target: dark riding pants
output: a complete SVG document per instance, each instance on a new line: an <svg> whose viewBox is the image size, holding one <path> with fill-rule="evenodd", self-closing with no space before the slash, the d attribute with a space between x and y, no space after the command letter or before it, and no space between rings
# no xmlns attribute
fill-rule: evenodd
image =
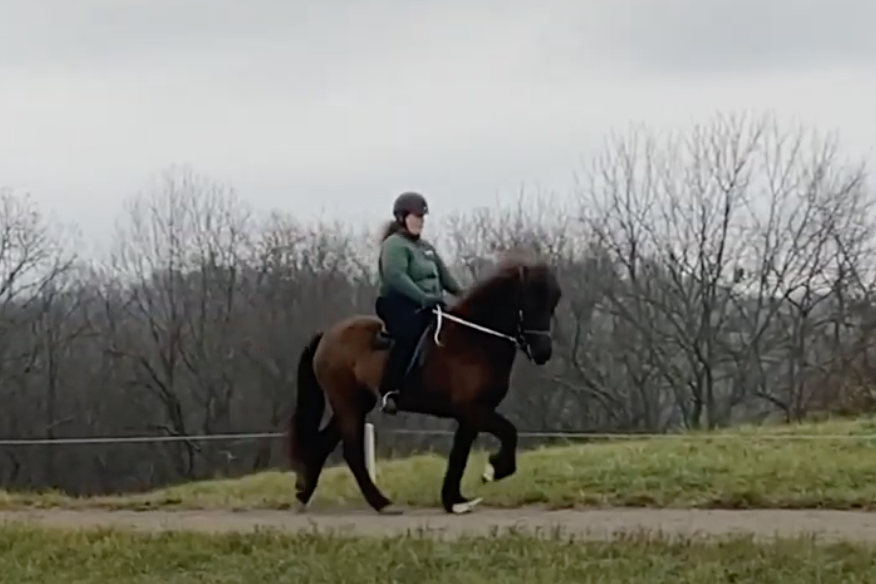
<svg viewBox="0 0 876 584"><path fill-rule="evenodd" d="M405 370L409 363L420 337L431 322L431 313L400 294L390 294L378 298L375 306L377 314L385 324L387 330L394 339L386 365L380 390L384 394L389 391L401 391L404 380Z"/></svg>

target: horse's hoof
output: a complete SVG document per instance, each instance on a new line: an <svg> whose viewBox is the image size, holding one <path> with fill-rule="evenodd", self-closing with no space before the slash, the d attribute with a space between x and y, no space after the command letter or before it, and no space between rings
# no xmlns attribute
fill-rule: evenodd
<svg viewBox="0 0 876 584"><path fill-rule="evenodd" d="M402 508L391 503L378 510L378 514L389 516L394 516L401 515L405 512Z"/></svg>
<svg viewBox="0 0 876 584"><path fill-rule="evenodd" d="M474 508L482 502L482 498L478 498L473 500L455 503L451 506L451 512L454 514L460 515L469 513L474 510Z"/></svg>
<svg viewBox="0 0 876 584"><path fill-rule="evenodd" d="M308 507L308 503L305 503L300 501L296 501L296 503L294 507L294 511L299 514L303 514L307 512Z"/></svg>
<svg viewBox="0 0 876 584"><path fill-rule="evenodd" d="M495 481L495 469L493 465L489 462L486 463L485 469L482 476L482 483L487 483Z"/></svg>

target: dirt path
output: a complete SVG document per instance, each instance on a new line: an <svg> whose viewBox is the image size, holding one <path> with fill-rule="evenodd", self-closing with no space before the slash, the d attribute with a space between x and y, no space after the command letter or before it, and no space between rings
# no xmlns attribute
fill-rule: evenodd
<svg viewBox="0 0 876 584"><path fill-rule="evenodd" d="M590 538L603 538L621 532L644 530L687 536L718 536L745 533L758 537L787 536L814 534L827 539L850 539L876 543L876 513L815 510L760 510L754 511L625 509L548 511L535 508L500 510L484 508L466 516L449 516L438 510L417 510L395 517L378 516L369 511L333 512L314 510L302 515L287 511L187 511L25 510L0 512L0 522L24 522L29 524L67 528L89 528L110 526L149 531L182 529L210 532L249 531L259 528L271 528L286 531L313 530L369 535L391 535L424 530L436 535L451 536L467 533L487 534L512 528L549 533L558 528L567 533Z"/></svg>

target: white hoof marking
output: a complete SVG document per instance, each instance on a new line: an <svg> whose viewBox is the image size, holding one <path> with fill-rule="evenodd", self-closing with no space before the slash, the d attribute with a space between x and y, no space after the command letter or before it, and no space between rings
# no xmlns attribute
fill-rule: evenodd
<svg viewBox="0 0 876 584"><path fill-rule="evenodd" d="M476 506L482 502L482 498L478 498L476 499L462 503L457 503L453 504L451 509L454 514L465 514L471 512Z"/></svg>

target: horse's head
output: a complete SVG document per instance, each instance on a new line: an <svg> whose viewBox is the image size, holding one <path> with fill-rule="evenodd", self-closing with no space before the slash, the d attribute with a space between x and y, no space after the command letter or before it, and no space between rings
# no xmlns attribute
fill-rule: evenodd
<svg viewBox="0 0 876 584"><path fill-rule="evenodd" d="M551 332L551 326L554 314L562 294L558 279L552 269L547 264L520 264L519 269L519 278L516 293L519 325L518 335L519 343L536 365L543 365L551 358L553 346Z"/></svg>
<svg viewBox="0 0 876 584"><path fill-rule="evenodd" d="M507 260L500 265L495 274L475 286L460 303L463 312L477 320L485 319L492 326L515 340L517 344L536 365L543 365L551 359L553 349L551 327L554 314L562 294L558 279L552 268L544 263Z"/></svg>

